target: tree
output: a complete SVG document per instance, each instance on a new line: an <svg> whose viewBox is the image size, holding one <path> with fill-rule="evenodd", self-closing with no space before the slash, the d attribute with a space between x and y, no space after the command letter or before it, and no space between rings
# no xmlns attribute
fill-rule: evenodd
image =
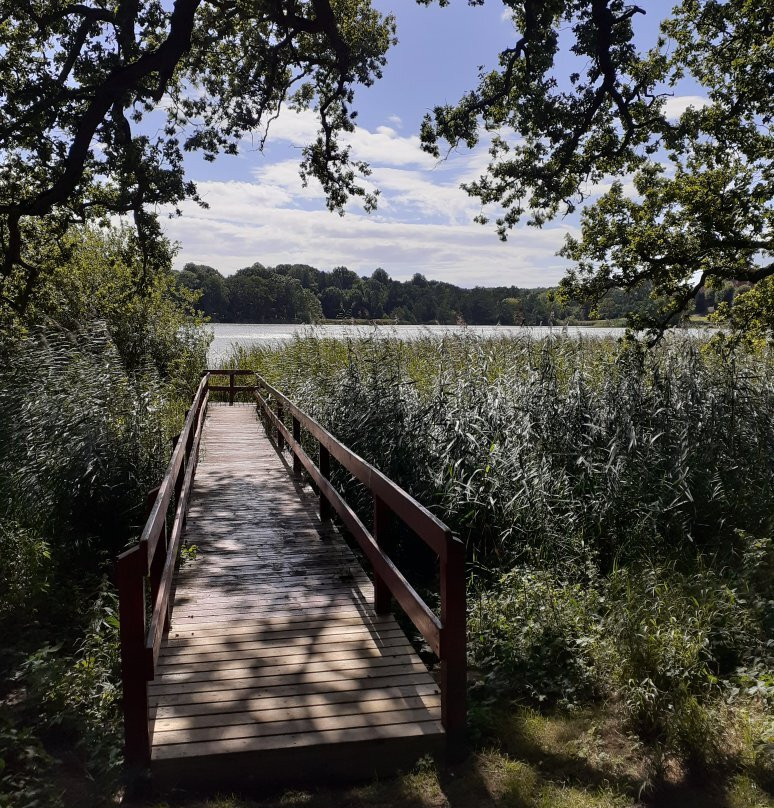
<svg viewBox="0 0 774 808"><path fill-rule="evenodd" d="M368 85L381 75L385 52L394 39L394 22L371 9L369 0L258 0L248 3L237 0L85 0L75 3L53 0L22 3L0 0L0 209L0 302L23 313L45 269L66 259L66 232L75 223L100 220L112 214L133 214L145 271L167 260L153 207L197 197L195 186L183 174L183 152L195 149L211 160L220 152L234 154L244 133L258 129L262 146L268 124L282 106L317 110L320 126L318 137L303 150L302 176L320 179L331 209L341 211L350 195L361 196L368 209L376 202L357 179L368 167L350 160L349 148L341 146L339 133L353 130L353 86Z"/></svg>
<svg viewBox="0 0 774 808"><path fill-rule="evenodd" d="M571 213L606 179L618 177L609 190L582 211L580 238L569 238L561 253L575 263L564 284L569 295L599 299L611 288L636 289L644 280L652 284L653 313L634 322L659 334L689 308L701 288L728 280L767 284L774 273L772 134L772 41L774 13L770 2L739 0L682 0L661 25L661 37L651 50L640 52L634 41L633 20L646 9L623 0L504 0L518 33L515 45L500 53L498 69L482 74L477 88L464 96L456 106L438 106L422 123L424 149L440 157L440 143L476 145L482 127L492 134L491 160L483 176L464 187L484 204L498 207L495 225L502 239L523 218L537 227L559 214ZM685 76L700 84L707 96L707 105L685 110L677 120L670 119L665 101ZM631 178L633 193L620 180ZM567 62L574 64L567 79Z"/></svg>
<svg viewBox="0 0 774 808"><path fill-rule="evenodd" d="M198 302L201 309L206 312L215 321L227 321L229 312L229 292L224 278L217 270L209 266L187 263L177 277L178 284L192 291L200 291L201 296Z"/></svg>

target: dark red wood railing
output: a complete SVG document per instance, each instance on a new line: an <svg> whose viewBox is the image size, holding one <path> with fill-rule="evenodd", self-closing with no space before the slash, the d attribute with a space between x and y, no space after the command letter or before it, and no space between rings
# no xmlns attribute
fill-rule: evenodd
<svg viewBox="0 0 774 808"><path fill-rule="evenodd" d="M440 520L377 469L355 454L257 374L241 370L208 370L197 390L160 486L149 493L147 520L138 545L120 555L117 562L126 762L131 765L146 765L150 759L152 725L149 719L147 683L153 680L161 642L169 621L171 591L210 392L227 393L231 405L239 392L252 394L267 424L274 428L279 451L287 447L293 456L293 472L299 476L304 468L319 492L321 519L330 519L335 511L368 560L374 572L375 611L379 614L389 613L392 597L402 607L439 659L442 714L449 752L454 758L463 751L466 714L466 622L464 546ZM391 528L390 514L394 514L435 552L440 562L440 617L431 610L382 548ZM373 528L369 530L329 480L331 456L369 491L373 498ZM302 428L316 441L319 462L315 463L300 442ZM235 376L255 375L255 385L235 385ZM210 385L210 376L229 376L229 385ZM174 506L172 525L168 531L168 511ZM150 618L146 619L146 594L150 599ZM293 423L290 430L283 420L288 415Z"/></svg>
<svg viewBox="0 0 774 808"><path fill-rule="evenodd" d="M118 557L116 573L119 597L119 610L126 762L131 765L144 765L150 760L151 730L149 719L147 682L153 679L163 634L169 623L170 599L177 558L199 451L199 447L209 395L209 376L203 376L186 417L182 432L177 436L170 461L160 485L148 494L149 513L138 544ZM175 507L171 528L168 531L168 514L171 504ZM150 598L149 608L150 620L146 619L146 595Z"/></svg>
<svg viewBox="0 0 774 808"><path fill-rule="evenodd" d="M375 612L388 613L393 597L416 627L440 661L442 718L450 753L455 757L463 750L466 713L466 619L464 545L440 520L381 472L349 449L285 396L256 374L257 384L254 395L263 416L276 432L277 447L282 450L286 445L293 457L293 468L297 475L304 468L319 491L321 518L328 519L335 512L351 536L356 540L372 567L374 575ZM440 565L440 617L432 611L385 552L383 548L390 528L389 514L394 514L437 554ZM373 527L370 531L329 480L331 456L371 493L373 501ZM318 463L314 462L300 443L303 428L317 443ZM286 415L291 417L292 430L283 422Z"/></svg>

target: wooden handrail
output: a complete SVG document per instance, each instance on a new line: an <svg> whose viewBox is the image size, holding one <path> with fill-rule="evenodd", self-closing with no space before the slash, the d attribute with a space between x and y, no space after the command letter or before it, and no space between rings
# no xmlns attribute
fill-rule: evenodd
<svg viewBox="0 0 774 808"><path fill-rule="evenodd" d="M439 519L377 469L350 450L301 409L255 373L256 385L235 386L234 377L254 374L248 370L207 370L199 384L161 483L148 496L149 513L138 544L120 555L117 561L126 759L129 764L144 765L150 761L151 736L147 683L154 678L159 651L168 620L174 574L196 468L210 391L228 391L231 405L237 392L251 391L261 411L276 431L278 449L287 446L293 456L294 474L305 468L320 494L320 516L326 520L335 511L372 566L375 579L375 611L387 613L393 596L441 661L441 709L450 755L455 756L463 749L466 708L466 624L464 546ZM438 555L440 562L440 617L431 610L383 549L388 513L395 514ZM374 500L374 531L370 531L330 481L330 456L334 458L370 491ZM320 463L316 464L300 443L302 428L317 441ZM229 375L230 386L210 385L210 376ZM175 511L171 529L167 532L167 515L174 492ZM151 590L150 619L146 625L146 586ZM285 414L292 418L292 431L284 423ZM275 401L277 412L273 412L269 399Z"/></svg>
<svg viewBox="0 0 774 808"><path fill-rule="evenodd" d="M208 387L209 376L205 375L202 379L194 396L191 407L188 412L182 429L159 487L148 518L141 534L140 543L147 567L149 572L167 514L173 491L185 458L192 427L198 415L202 400Z"/></svg>
<svg viewBox="0 0 774 808"><path fill-rule="evenodd" d="M450 542L456 541L451 530L433 514L380 471L344 445L318 423L285 396L256 374L260 384L316 439L318 443L326 448L332 456L367 488L382 501L442 558L444 558Z"/></svg>
<svg viewBox="0 0 774 808"><path fill-rule="evenodd" d="M466 713L466 620L464 546L445 524L385 475L343 444L293 402L256 374L258 385L253 393L259 408L276 432L278 450L286 446L293 456L294 470L303 465L319 492L323 519L333 509L372 565L375 581L375 608L378 614L389 610L389 595L392 595L422 635L441 662L442 721L446 731L449 750L453 757L463 749ZM438 555L440 563L440 587L441 613L439 618L426 604L382 548L386 512L391 512L403 522ZM372 493L374 505L374 530L372 534L329 480L329 457L333 457ZM303 448L300 437L302 428L316 440L320 456L320 466L316 465ZM284 412L292 417L292 431L288 429L282 418ZM273 412L268 397L276 402L277 412Z"/></svg>
<svg viewBox="0 0 774 808"><path fill-rule="evenodd" d="M253 371L241 369L208 369L205 373L209 376L229 376L229 385L209 385L209 390L213 392L225 392L229 393L229 405L234 405L235 395L240 392L251 392L255 389L254 385L240 386L235 384L235 376L255 375Z"/></svg>
<svg viewBox="0 0 774 808"><path fill-rule="evenodd" d="M163 633L168 626L170 597L180 542L183 532L209 397L209 374L205 374L198 387L186 416L182 431L175 439L171 457L160 485L148 494L148 517L137 545L118 556L117 565L125 738L125 760L132 765L144 765L149 761L151 736L148 715L147 681L153 680ZM167 516L173 493L175 497L175 511L171 530L167 533ZM146 627L146 584L149 584L151 617Z"/></svg>

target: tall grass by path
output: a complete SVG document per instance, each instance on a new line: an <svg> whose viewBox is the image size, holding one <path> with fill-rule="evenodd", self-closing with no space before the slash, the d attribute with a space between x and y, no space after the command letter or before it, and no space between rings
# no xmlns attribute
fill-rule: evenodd
<svg viewBox="0 0 774 808"><path fill-rule="evenodd" d="M651 351L631 340L550 338L542 340L456 336L404 342L398 339L331 340L311 334L285 345L236 351L232 364L258 371L348 445L433 509L466 541L469 563L469 658L482 694L506 694L533 704L577 704L607 700L652 751L657 769L671 756L698 768L746 765L765 759L774 737L774 606L772 530L774 491L774 354L771 350L720 354L696 338L673 337ZM405 534L397 552L410 560L413 546Z"/></svg>
<svg viewBox="0 0 774 808"><path fill-rule="evenodd" d="M258 370L346 443L441 513L465 539L471 552L485 562L543 557L559 562L591 561L607 571L619 560L689 547L725 552L733 547L736 530L764 533L769 530L774 489L774 365L771 354L741 355L728 362L703 350L695 340L674 340L654 352L614 340L431 338L410 342L380 339L342 341L307 336L284 346L237 353L238 365Z"/></svg>

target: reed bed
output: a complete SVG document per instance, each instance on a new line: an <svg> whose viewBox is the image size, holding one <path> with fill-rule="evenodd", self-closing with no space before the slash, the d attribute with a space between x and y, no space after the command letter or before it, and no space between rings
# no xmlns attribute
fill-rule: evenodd
<svg viewBox="0 0 774 808"><path fill-rule="evenodd" d="M347 444L432 508L466 541L470 578L469 647L482 687L528 700L573 703L609 698L620 704L630 726L655 747L699 766L742 754L733 738L774 738L772 640L772 505L774 498L774 360L773 351L720 353L695 338L672 337L650 351L633 340L552 338L542 340L456 336L405 341L372 337L338 342L312 332L288 344L236 351L231 364L258 371ZM755 730L738 731L738 715L721 707L742 699L756 717ZM411 556L405 540L396 552Z"/></svg>

